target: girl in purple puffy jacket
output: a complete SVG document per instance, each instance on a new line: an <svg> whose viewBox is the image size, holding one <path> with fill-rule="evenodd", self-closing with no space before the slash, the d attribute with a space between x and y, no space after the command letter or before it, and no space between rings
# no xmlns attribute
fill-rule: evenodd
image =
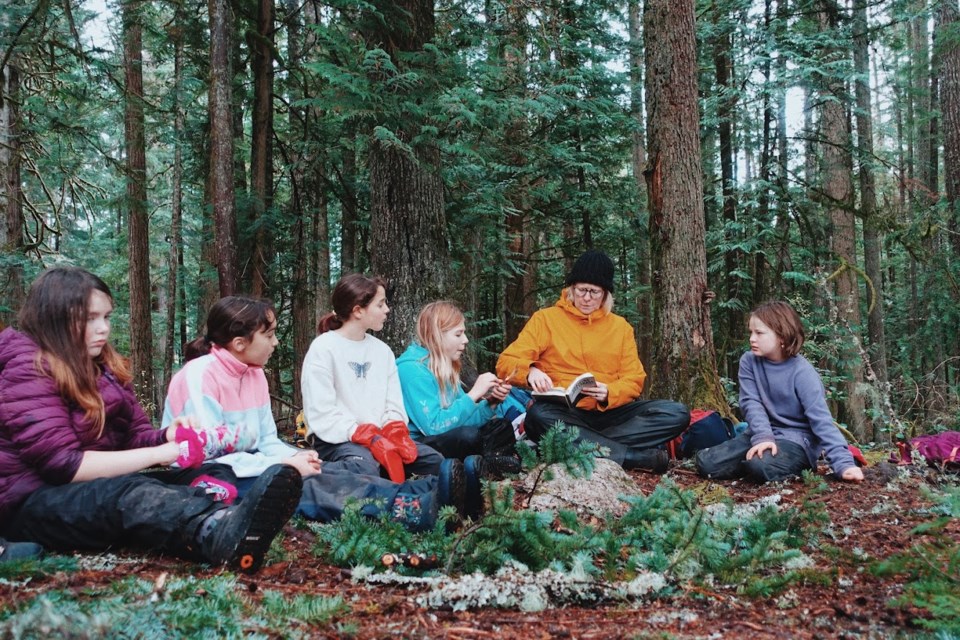
<svg viewBox="0 0 960 640"><path fill-rule="evenodd" d="M20 330L7 329L0 333L0 536L10 541L34 542L54 550L99 550L119 546L153 550L255 572L273 539L298 505L301 489L300 473L286 465L275 465L264 471L238 506L228 506L201 486L187 486L198 474L188 469L141 474L144 469L195 459L196 433L184 420L162 430L154 429L132 392L130 369L109 343L113 297L108 287L96 276L79 268L52 268L35 280L19 315Z"/></svg>

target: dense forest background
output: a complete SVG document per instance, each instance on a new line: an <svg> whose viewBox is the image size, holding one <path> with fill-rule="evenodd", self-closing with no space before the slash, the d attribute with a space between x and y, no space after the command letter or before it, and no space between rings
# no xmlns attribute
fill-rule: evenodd
<svg viewBox="0 0 960 640"><path fill-rule="evenodd" d="M485 368L535 309L554 302L571 261L588 246L606 250L617 261L616 310L633 322L650 379L648 394L722 408L736 397L736 363L746 344L745 315L753 305L771 298L787 298L799 308L811 333L805 353L821 370L840 420L861 440L888 440L906 429L956 425L960 415L960 54L957 0L625 0L360 0L109 1L106 8L69 0L13 0L0 7L0 209L0 322L12 325L26 286L44 266L68 261L96 272L113 287L117 300L113 340L132 358L144 402L155 410L181 357L179 345L201 332L205 311L219 295L237 292L270 297L279 308L280 346L269 366L276 398L286 408L299 404L298 366L339 274L355 270L387 275L394 311L383 336L399 353L422 303L440 297L457 300L469 315L474 361Z"/></svg>

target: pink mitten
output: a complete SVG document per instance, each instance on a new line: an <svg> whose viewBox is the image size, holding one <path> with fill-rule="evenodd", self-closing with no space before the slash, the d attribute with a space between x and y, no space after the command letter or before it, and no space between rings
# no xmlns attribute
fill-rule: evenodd
<svg viewBox="0 0 960 640"><path fill-rule="evenodd" d="M237 497L238 493L236 486L230 483L205 474L197 477L190 485L191 487L200 488L215 502L222 502L229 505L233 503Z"/></svg>
<svg viewBox="0 0 960 640"><path fill-rule="evenodd" d="M186 426L180 425L175 432L175 440L179 447L180 454L176 462L181 468L197 468L204 462L205 458L204 446L206 445L206 434Z"/></svg>

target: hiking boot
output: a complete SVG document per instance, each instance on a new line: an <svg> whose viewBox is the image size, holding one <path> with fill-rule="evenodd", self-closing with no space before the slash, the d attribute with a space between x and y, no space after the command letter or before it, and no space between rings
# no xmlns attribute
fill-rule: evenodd
<svg viewBox="0 0 960 640"><path fill-rule="evenodd" d="M522 469L521 461L518 455L498 454L487 454L483 456L487 476L493 479L501 480L507 475L515 475L520 473Z"/></svg>
<svg viewBox="0 0 960 640"><path fill-rule="evenodd" d="M260 567L273 539L296 510L301 495L302 481L300 474L293 466L278 464L270 467L260 476L238 505L219 510L206 518L201 525L197 537L204 560L217 565L224 564L247 573L256 572Z"/></svg>
<svg viewBox="0 0 960 640"><path fill-rule="evenodd" d="M486 469L484 458L479 455L466 456L463 463L466 479L465 504L464 514L476 522L482 516L484 508L482 481L485 477Z"/></svg>
<svg viewBox="0 0 960 640"><path fill-rule="evenodd" d="M627 449L622 466L626 470L641 470L661 475L667 471L669 463L669 455L665 450L657 448L640 450L634 449Z"/></svg>
<svg viewBox="0 0 960 640"><path fill-rule="evenodd" d="M0 563L15 562L19 562L27 560L38 560L43 557L44 553L43 547L37 543L29 542L10 542L0 537Z"/></svg>
<svg viewBox="0 0 960 640"><path fill-rule="evenodd" d="M437 486L437 496L440 507L450 505L455 506L461 518L465 517L466 476L463 463L459 460L454 458L447 458L441 463Z"/></svg>

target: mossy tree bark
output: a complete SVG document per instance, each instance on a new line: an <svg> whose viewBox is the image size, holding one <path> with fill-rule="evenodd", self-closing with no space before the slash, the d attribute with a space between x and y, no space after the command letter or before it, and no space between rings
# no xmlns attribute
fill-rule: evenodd
<svg viewBox="0 0 960 640"><path fill-rule="evenodd" d="M694 5L693 0L650 0L644 7L644 32L646 36L646 98L648 122L648 161L645 173L648 188L656 341L652 366L648 366L652 397L677 399L691 406L712 408L729 413L717 372L710 317L704 298L708 290L706 265L705 228L700 147Z"/></svg>

